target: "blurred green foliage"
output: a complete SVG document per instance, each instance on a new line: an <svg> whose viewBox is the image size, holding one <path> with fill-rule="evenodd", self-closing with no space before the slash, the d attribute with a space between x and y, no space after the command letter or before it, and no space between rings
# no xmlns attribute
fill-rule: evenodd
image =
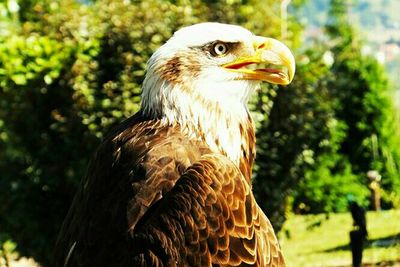
<svg viewBox="0 0 400 267"><path fill-rule="evenodd" d="M394 106L389 94L389 85L385 71L375 58L362 55L361 50L364 42L349 22L348 13L348 1L340 0L330 0L330 7L329 18L326 29L327 36L323 39L326 52L321 58L332 62L329 75L323 78L329 91L329 104L332 118L326 121L326 127L329 131L329 138L321 141L320 147L324 147L320 154L316 154L315 161L304 172L304 178L299 183L292 200L294 208L303 212L331 212L346 211L348 198L352 198L361 204L367 207L370 200L369 181L366 174L370 170L377 170L382 176L382 184L383 206L387 208L398 207L400 193L399 189L400 175L400 148L399 144L400 138L399 123Z"/></svg>
<svg viewBox="0 0 400 267"><path fill-rule="evenodd" d="M139 1L117 0L101 0L84 4L71 0L58 1L40 0L9 0L0 4L0 232L0 242L9 239L16 241L20 254L31 256L44 264L48 263L57 233L90 157L106 132L112 127L138 110L146 62L150 55L180 27L204 21L217 21L242 25L257 34L279 38L281 32L280 1L231 0L209 1L173 1L151 0ZM286 211L306 207L303 211L314 212L341 211L346 209L346 195L351 194L363 203L367 202L368 190L364 172L372 168L382 171L386 205L391 208L399 197L399 137L396 131L391 103L386 93L388 85L380 65L373 59L360 57L360 45L353 47L352 32L330 33L333 41L339 33L342 39L333 46L319 41L308 48L301 47L301 25L289 17L287 42L297 55L297 73L292 85L280 88L265 85L251 102L257 125L258 151L255 172L254 191L260 203L278 230L285 219ZM294 1L295 6L300 7L304 1ZM325 59L331 55L333 62Z"/></svg>
<svg viewBox="0 0 400 267"><path fill-rule="evenodd" d="M384 205L390 207L397 203L400 195L400 133L399 122L393 102L390 98L388 78L383 67L373 57L362 55L361 48L364 43L348 22L348 15L346 2L342 0L331 0L330 19L326 27L327 33L335 44L331 49L335 57L335 61L331 69L335 78L329 82L334 97L335 115L346 127L339 151L343 155L345 155L352 167L354 174L359 176L360 184L369 184L366 174L369 170L378 170L382 176L382 185L385 190L394 192L398 197L391 199L384 199Z"/></svg>

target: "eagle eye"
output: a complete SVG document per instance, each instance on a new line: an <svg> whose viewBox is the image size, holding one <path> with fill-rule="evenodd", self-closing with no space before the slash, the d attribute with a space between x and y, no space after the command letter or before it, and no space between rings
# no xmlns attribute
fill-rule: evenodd
<svg viewBox="0 0 400 267"><path fill-rule="evenodd" d="M221 56L225 55L228 51L228 45L222 42L218 42L213 45L211 53L215 56Z"/></svg>

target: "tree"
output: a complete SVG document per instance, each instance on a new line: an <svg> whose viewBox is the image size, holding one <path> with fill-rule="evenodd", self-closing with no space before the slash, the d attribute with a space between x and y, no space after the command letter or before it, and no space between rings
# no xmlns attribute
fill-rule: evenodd
<svg viewBox="0 0 400 267"><path fill-rule="evenodd" d="M329 131L329 137L323 143L326 148L323 152L315 157L315 162L308 167L304 177L294 195L294 208L302 207L308 212L334 212L347 210L347 201L350 196L363 205L368 205L368 185L367 172L372 169L380 171L384 176L383 185L386 190L393 193L385 195L387 207L393 206L398 200L399 155L398 150L399 137L394 108L388 94L388 84L384 69L374 58L362 55L361 50L363 43L356 31L348 21L348 1L332 0L330 4L329 18L326 27L328 40L325 39L326 50L331 51L333 59L330 70L331 76L327 77L327 86L331 100L329 102L333 117L327 121L326 127Z"/></svg>
<svg viewBox="0 0 400 267"><path fill-rule="evenodd" d="M346 136L341 143L339 152L347 156L355 174L359 175L361 184L367 185L366 173L370 170L378 170L383 176L382 184L388 190L399 193L399 186L400 168L399 147L400 135L398 131L398 122L395 117L395 110L389 94L389 83L384 68L371 56L366 56L361 53L361 49L364 43L348 21L348 1L340 0L332 0L330 6L330 19L326 27L327 32L333 43L332 52L334 53L335 61L331 70L337 79L331 81L329 85L336 100L335 103L336 117L346 125Z"/></svg>

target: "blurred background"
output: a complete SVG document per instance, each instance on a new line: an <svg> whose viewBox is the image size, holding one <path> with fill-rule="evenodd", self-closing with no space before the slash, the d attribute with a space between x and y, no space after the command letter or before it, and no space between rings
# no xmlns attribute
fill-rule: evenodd
<svg viewBox="0 0 400 267"><path fill-rule="evenodd" d="M57 234L89 159L105 134L114 126L138 110L146 63L151 54L180 27L204 21L214 21L238 24L260 35L273 37L285 42L294 52L297 62L297 72L293 83L285 88L267 85L251 100L251 108L257 124L257 159L254 174L254 191L260 204L277 230L289 266L351 266L349 233L353 228L353 222L348 206L349 201L355 202L366 211L368 235L363 258L364 266L400 266L400 19L398 15L400 2L396 0L262 0L169 1L165 0L92 0L0 0L0 266L48 266Z"/></svg>

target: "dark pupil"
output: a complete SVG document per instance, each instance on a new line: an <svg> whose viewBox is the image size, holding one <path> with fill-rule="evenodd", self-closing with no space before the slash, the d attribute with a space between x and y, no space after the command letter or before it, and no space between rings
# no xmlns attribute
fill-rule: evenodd
<svg viewBox="0 0 400 267"><path fill-rule="evenodd" d="M218 49L221 53L224 49L224 48L221 44L219 47L218 45Z"/></svg>

